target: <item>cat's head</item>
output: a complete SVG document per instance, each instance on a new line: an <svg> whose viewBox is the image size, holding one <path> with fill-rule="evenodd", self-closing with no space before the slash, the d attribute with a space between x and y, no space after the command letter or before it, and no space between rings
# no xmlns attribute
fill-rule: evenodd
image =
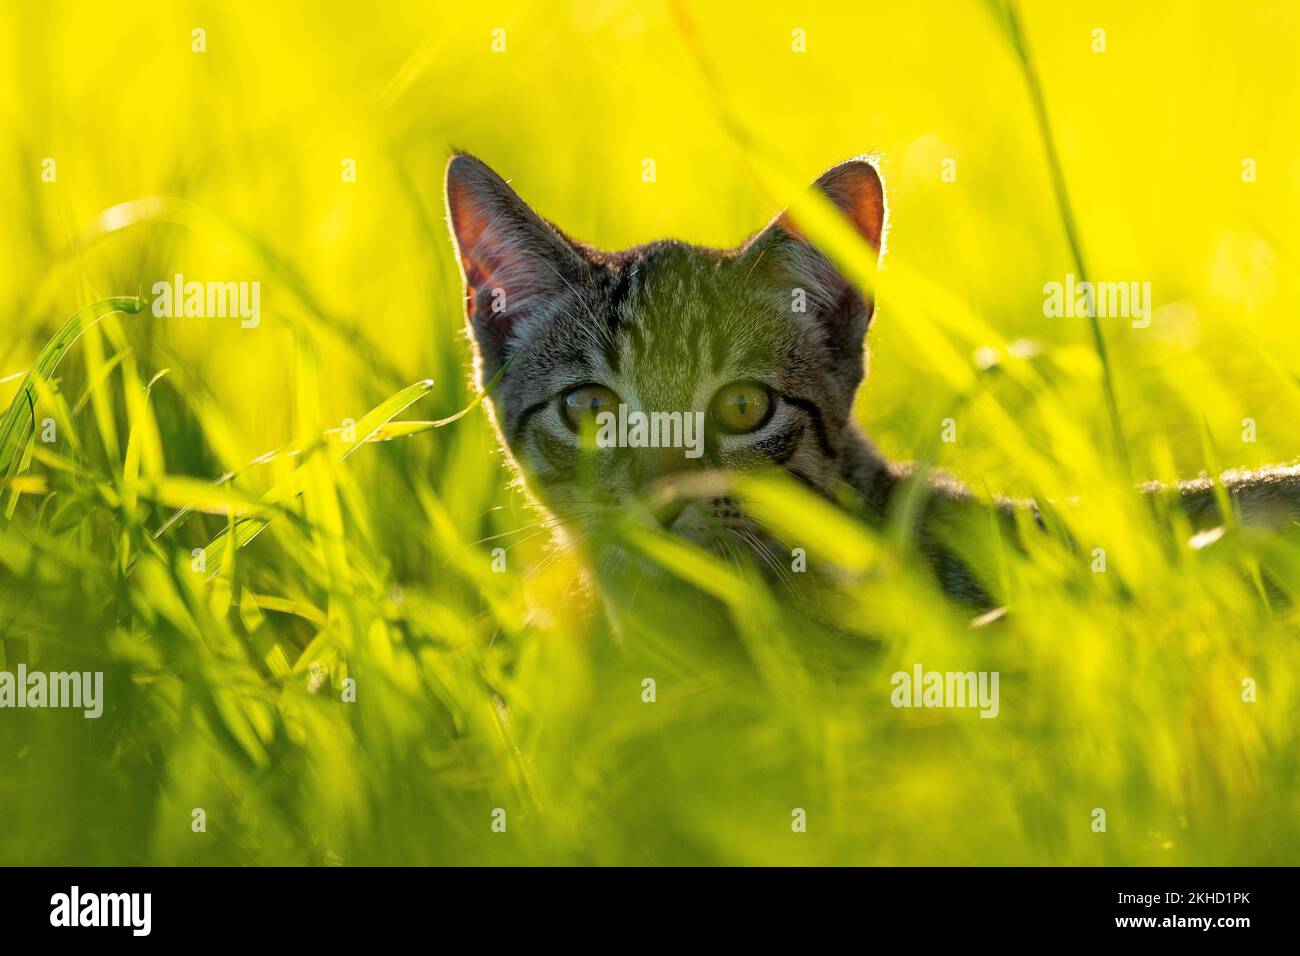
<svg viewBox="0 0 1300 956"><path fill-rule="evenodd" d="M476 382L481 388L500 375L488 398L501 439L534 494L570 533L592 531L611 515L641 514L674 533L723 554L767 548L772 542L723 490L683 496L683 476L781 469L822 494L829 493L840 473L854 395L864 373L864 337L874 307L783 214L738 247L722 251L666 240L619 252L602 252L569 237L538 215L492 170L474 157L458 154L448 164L446 182L449 221L465 281L468 325L474 345ZM885 196L875 167L857 159L829 169L815 184L877 253L885 223Z"/></svg>

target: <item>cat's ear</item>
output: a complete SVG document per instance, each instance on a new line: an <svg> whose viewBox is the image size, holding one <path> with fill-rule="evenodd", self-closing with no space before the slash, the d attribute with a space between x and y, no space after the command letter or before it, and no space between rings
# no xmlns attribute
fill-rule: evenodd
<svg viewBox="0 0 1300 956"><path fill-rule="evenodd" d="M584 262L569 241L538 215L491 168L472 156L459 154L450 159L446 173L446 199L449 223L465 283L467 318L484 363L486 378L495 374L529 330L531 322L543 321L546 313L579 283Z"/></svg>
<svg viewBox="0 0 1300 956"><path fill-rule="evenodd" d="M805 312L821 322L833 344L848 345L859 343L864 335L873 310L873 300L852 285L814 244L807 239L791 213L784 212L749 242L741 255L781 287L785 306L796 312ZM860 158L837 165L822 175L814 184L835 206L867 244L879 255L885 226L885 197L880 177L874 165Z"/></svg>
<svg viewBox="0 0 1300 956"><path fill-rule="evenodd" d="M876 167L866 160L854 159L833 167L816 180L813 187L823 192L845 216L860 235L878 252L880 248L884 224L885 204L883 187ZM784 212L778 221L784 228L798 235L800 231L789 214Z"/></svg>

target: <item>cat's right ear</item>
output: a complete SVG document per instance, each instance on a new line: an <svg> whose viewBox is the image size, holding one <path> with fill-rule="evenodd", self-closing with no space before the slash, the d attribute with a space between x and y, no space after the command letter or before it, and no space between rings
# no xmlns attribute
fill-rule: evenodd
<svg viewBox="0 0 1300 956"><path fill-rule="evenodd" d="M759 269L782 289L782 296L801 293L784 301L801 303L803 310L818 322L832 347L852 350L859 347L875 307L872 298L857 289L805 235L792 214L788 212L780 214L767 228L752 238L742 252L742 260L751 270ZM814 184L877 255L881 252L885 228L886 210L885 195L879 174L873 162L860 158L837 165L822 175Z"/></svg>
<svg viewBox="0 0 1300 956"><path fill-rule="evenodd" d="M446 173L446 199L448 220L465 284L467 319L482 358L485 379L495 375L536 321L543 321L551 308L579 283L583 263L573 247L557 230L536 214L494 171L475 157L459 153L449 161Z"/></svg>

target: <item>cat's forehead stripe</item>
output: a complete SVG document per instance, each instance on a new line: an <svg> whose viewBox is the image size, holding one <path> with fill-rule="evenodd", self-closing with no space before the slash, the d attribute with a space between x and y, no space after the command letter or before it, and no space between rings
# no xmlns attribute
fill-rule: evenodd
<svg viewBox="0 0 1300 956"><path fill-rule="evenodd" d="M602 341L602 352L607 366L615 375L621 370L620 331L624 322L624 303L635 294L637 270L634 266L622 261L610 271L604 293L605 297L603 307L607 324L607 332Z"/></svg>
<svg viewBox="0 0 1300 956"><path fill-rule="evenodd" d="M713 284L716 262L702 252L679 243L666 242L639 249L621 268L632 279L623 286L624 295L614 304L618 310L616 362L635 379L644 400L681 404L691 398L687 384L698 378L705 363L720 366L729 350L726 338L720 334Z"/></svg>

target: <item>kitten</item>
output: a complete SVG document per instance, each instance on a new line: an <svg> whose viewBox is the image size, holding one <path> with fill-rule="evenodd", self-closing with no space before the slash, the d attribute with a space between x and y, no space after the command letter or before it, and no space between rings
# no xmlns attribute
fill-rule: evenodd
<svg viewBox="0 0 1300 956"><path fill-rule="evenodd" d="M651 509L657 487L682 476L780 469L821 495L837 501L841 487L852 488L864 517L881 521L911 468L886 461L852 420L850 408L865 371L865 337L874 307L801 232L786 213L736 248L724 251L664 240L619 252L600 251L573 239L533 212L496 173L474 157L454 155L447 168L446 195L449 222L465 280L468 323L474 345L476 383L481 389L501 374L487 401L504 449L541 503L565 525L587 531L640 505L664 529L723 555L746 548L773 568L790 554L721 490L669 501ZM886 199L874 165L855 159L830 169L814 183L878 255L886 227ZM638 434L625 423L634 412L697 417L704 423L703 446L693 458L680 447L634 447ZM1269 510L1295 515L1300 469L1228 480L1248 516ZM919 540L948 594L978 603L987 601L972 572L927 532L923 520ZM983 508L963 486L942 476L929 477L929 521L953 519L952 509ZM1214 520L1216 506L1208 483L1181 487L1190 511ZM670 439L680 435L666 417L659 419ZM1010 528L1012 505L999 505ZM583 451L595 434L599 452Z"/></svg>

